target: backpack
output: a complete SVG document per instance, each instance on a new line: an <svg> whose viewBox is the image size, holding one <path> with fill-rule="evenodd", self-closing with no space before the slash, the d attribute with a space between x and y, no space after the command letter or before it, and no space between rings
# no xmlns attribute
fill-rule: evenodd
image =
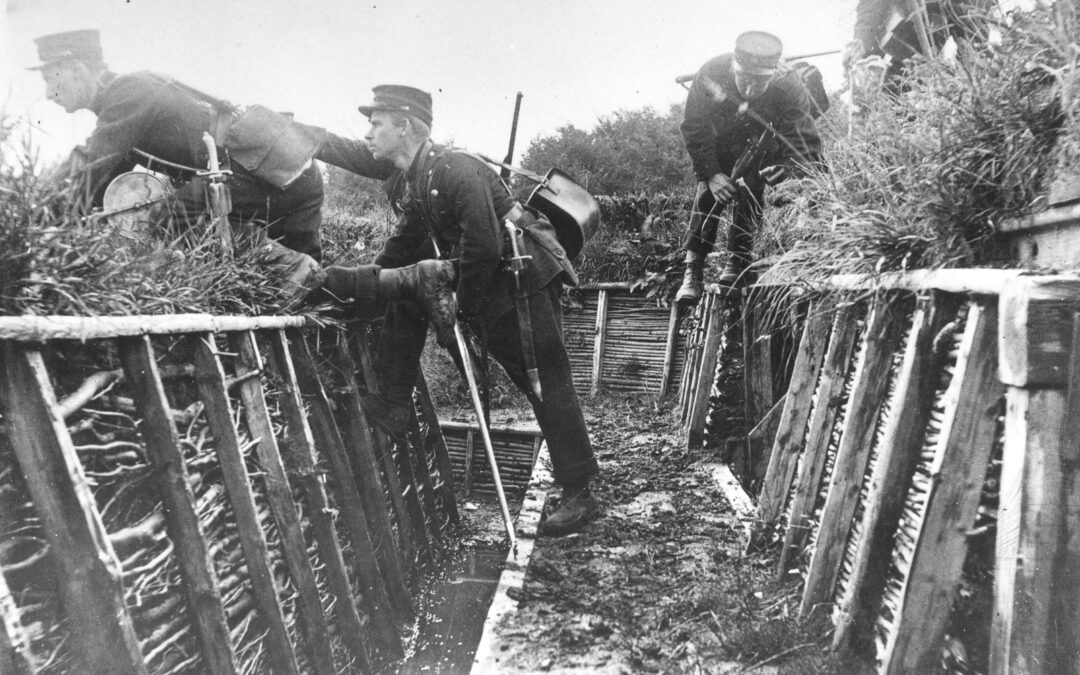
<svg viewBox="0 0 1080 675"><path fill-rule="evenodd" d="M830 102L824 86L822 74L816 66L804 61L786 64L797 75L809 94L811 113L812 118L816 119L822 116L830 107Z"/></svg>

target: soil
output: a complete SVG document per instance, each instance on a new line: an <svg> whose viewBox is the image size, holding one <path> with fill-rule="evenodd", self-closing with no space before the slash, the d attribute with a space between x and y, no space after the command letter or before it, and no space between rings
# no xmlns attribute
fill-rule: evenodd
<svg viewBox="0 0 1080 675"><path fill-rule="evenodd" d="M797 619L799 580L775 581L776 560L772 550L746 555L747 522L718 483L719 450L687 452L685 435L670 403L651 400L596 398L585 401L586 415L602 471L592 486L604 513L575 535L537 539L521 588L509 591L519 605L495 626L498 672L614 673L649 672L678 673L871 673L871 664L852 655L828 651L830 624L826 618ZM548 499L546 511L558 505L557 489Z"/></svg>

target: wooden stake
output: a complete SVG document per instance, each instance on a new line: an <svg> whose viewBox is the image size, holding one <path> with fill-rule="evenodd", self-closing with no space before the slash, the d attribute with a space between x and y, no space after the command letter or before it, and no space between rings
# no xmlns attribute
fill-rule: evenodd
<svg viewBox="0 0 1080 675"><path fill-rule="evenodd" d="M663 398L668 392L672 374L672 368L677 347L678 339L679 312L677 303L672 302L670 308L669 319L665 344L664 360L662 368L658 397Z"/></svg>
<svg viewBox="0 0 1080 675"><path fill-rule="evenodd" d="M317 446L329 460L336 478L333 485L337 487L336 499L341 508L340 515L350 538L357 577L365 592L364 597L372 619L372 630L379 647L389 654L403 655L400 633L379 571L361 498L354 479L355 474L348 456L313 359L303 335L298 329L285 329L301 393L308 399L308 414Z"/></svg>
<svg viewBox="0 0 1080 675"><path fill-rule="evenodd" d="M749 475L745 477L748 484L763 480L766 473L769 461L769 452L774 444L787 398L786 393L778 400L762 419L749 433L747 437L747 455L746 464Z"/></svg>
<svg viewBox="0 0 1080 675"><path fill-rule="evenodd" d="M89 672L148 672L125 604L121 583L121 567L109 540L71 439L62 418L50 379L40 352L12 343L5 343L3 352L5 417L11 444L50 545L49 552L57 567L57 576L69 629L72 656Z"/></svg>
<svg viewBox="0 0 1080 675"><path fill-rule="evenodd" d="M1080 642L1080 314L1074 314L1064 425L1061 438L1063 525L1062 542L1054 585L1055 609L1055 625L1060 636L1055 639L1056 644L1066 647L1072 645L1074 649L1061 648L1059 652L1057 666L1062 672L1077 672L1080 668L1080 657L1075 648Z"/></svg>
<svg viewBox="0 0 1080 675"><path fill-rule="evenodd" d="M2 570L0 568L0 672L18 675L27 674L31 672L29 661L30 640L19 619L19 611L14 599L11 594Z"/></svg>
<svg viewBox="0 0 1080 675"><path fill-rule="evenodd" d="M810 417L802 463L796 479L791 511L778 567L779 578L783 578L793 560L808 543L815 502L820 490L830 443L840 403L838 399L842 394L854 347L858 325L852 307L848 306L837 311L822 368L818 387L817 402Z"/></svg>
<svg viewBox="0 0 1080 675"><path fill-rule="evenodd" d="M187 601L206 666L213 673L233 673L237 671L218 583L199 518L172 413L159 376L154 351L148 335L121 339L118 343L126 379L130 384L133 398L142 419L140 429L154 474L158 476L170 538L173 543Z"/></svg>
<svg viewBox="0 0 1080 675"><path fill-rule="evenodd" d="M772 366L772 336L764 331L765 327L761 307L769 295L756 293L744 301L743 311L744 395L745 420L748 426L757 424L775 403L774 388L775 375Z"/></svg>
<svg viewBox="0 0 1080 675"><path fill-rule="evenodd" d="M273 430L261 378L244 378L248 374L263 372L264 368L254 334L249 331L230 334L230 344L238 355L235 371L237 376L244 379L239 387L245 419L252 438L257 441L257 450L261 466L265 474L264 489L279 532L285 560L298 593L297 603L308 657L316 674L331 675L336 672L330 640L330 628L323 610L316 581L307 552L300 520L294 504L290 484Z"/></svg>
<svg viewBox="0 0 1080 675"><path fill-rule="evenodd" d="M728 313L721 301L713 302L707 317L707 327L694 386L691 396L690 412L687 424L687 446L689 450L701 449L704 445L704 433L708 412L708 402L715 379L719 353Z"/></svg>
<svg viewBox="0 0 1080 675"><path fill-rule="evenodd" d="M409 620L413 615L412 599L409 594L386 505L386 490L380 478L380 472L375 452L375 440L368 427L355 381L356 364L352 359L345 336L340 335L335 351L336 363L339 370L348 380L348 386L337 397L338 406L345 419L351 461L368 524L369 532L381 574L385 582L387 596L400 620Z"/></svg>
<svg viewBox="0 0 1080 675"><path fill-rule="evenodd" d="M801 615L806 616L820 604L831 599L839 572L841 562L868 462L877 418L888 389L890 367L902 333L902 318L892 314L899 310L883 296L874 300L866 330L866 346L861 354L847 404L847 412L816 540L806 578L800 610Z"/></svg>
<svg viewBox="0 0 1080 675"><path fill-rule="evenodd" d="M306 499L320 559L325 566L330 588L336 600L337 628L343 641L366 672L372 672L366 650L365 631L356 606L333 516L334 512L326 490L324 474L317 469L318 460L314 437L306 415L294 366L284 331L279 329L268 334L273 355L272 366L280 381L279 401L286 421L292 454L296 457L298 466L297 482Z"/></svg>
<svg viewBox="0 0 1080 675"><path fill-rule="evenodd" d="M454 479L446 442L441 429L441 425L424 376L420 371L416 387L416 397L422 414L428 425L428 430L424 440L425 446L434 458L440 477L441 482L439 488L451 523L458 524L460 520L454 488Z"/></svg>
<svg viewBox="0 0 1080 675"><path fill-rule="evenodd" d="M807 425L813 405L811 401L815 390L828 344L828 338L831 326L831 317L811 307L800 344L781 419L774 444L770 454L768 467L759 499L757 530L771 527L782 514L794 475L799 457L805 445ZM827 405L828 401L818 401L818 405Z"/></svg>
<svg viewBox="0 0 1080 675"><path fill-rule="evenodd" d="M594 343L594 350L592 370L591 395L597 395L600 391L602 383L602 366L606 336L608 297L608 291L602 288L598 293L598 302Z"/></svg>
<svg viewBox="0 0 1080 675"><path fill-rule="evenodd" d="M245 559L253 598L268 631L265 642L274 664L281 672L300 674L279 602L280 594L269 566L269 549L260 523L240 441L233 423L233 410L225 385L224 370L218 357L212 333L195 337L196 381L214 439L214 448L232 509Z"/></svg>
<svg viewBox="0 0 1080 675"><path fill-rule="evenodd" d="M940 666L940 646L955 599L968 549L968 531L974 523L997 428L997 417L1004 388L997 378L996 306L973 304L969 311L956 368L944 401L947 412L938 440L932 475L934 479L926 504L921 528L914 534L917 542L902 595L902 604L894 618L894 628L883 653L878 655L881 673L929 672Z"/></svg>

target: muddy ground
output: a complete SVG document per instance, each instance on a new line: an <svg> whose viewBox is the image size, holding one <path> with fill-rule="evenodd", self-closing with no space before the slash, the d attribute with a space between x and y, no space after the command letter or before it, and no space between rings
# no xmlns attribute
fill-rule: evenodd
<svg viewBox="0 0 1080 675"><path fill-rule="evenodd" d="M831 625L824 617L803 621L795 617L799 590L797 580L775 581L775 550L745 555L746 517L740 517L714 478L721 459L718 450L687 452L683 431L671 404L658 405L650 400L599 398L586 401L586 413L602 472L593 487L605 513L577 535L538 539L521 589L510 592L519 605L496 625L498 672L663 673L869 673L871 664L850 654L835 654L827 650ZM549 510L558 499L548 499Z"/></svg>

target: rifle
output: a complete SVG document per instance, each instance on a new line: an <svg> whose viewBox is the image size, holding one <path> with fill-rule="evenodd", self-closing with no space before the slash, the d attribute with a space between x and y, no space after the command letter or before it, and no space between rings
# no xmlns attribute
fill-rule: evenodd
<svg viewBox="0 0 1080 675"><path fill-rule="evenodd" d="M764 143L766 139L771 132L771 129L765 128L757 139L745 147L733 166L730 178L733 182L737 181L742 178L750 167L756 165L760 160L764 153Z"/></svg>
<svg viewBox="0 0 1080 675"><path fill-rule="evenodd" d="M504 166L500 172L500 177L504 182L509 180L510 176L510 170L507 165L511 165L514 149L521 103L523 96L521 92L517 92L508 149L507 154L503 163Z"/></svg>

